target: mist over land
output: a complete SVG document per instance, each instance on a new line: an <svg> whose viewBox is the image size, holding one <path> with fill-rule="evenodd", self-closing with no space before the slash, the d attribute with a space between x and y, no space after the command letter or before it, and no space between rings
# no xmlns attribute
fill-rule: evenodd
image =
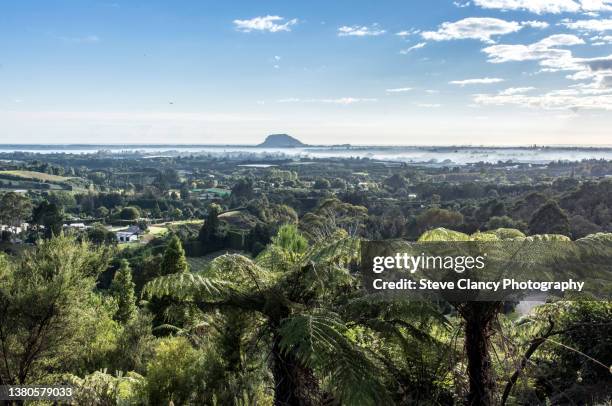
<svg viewBox="0 0 612 406"><path fill-rule="evenodd" d="M442 146L380 145L309 145L287 134L273 134L266 137L262 143L256 144L128 144L0 144L0 154L15 152L35 154L93 154L136 155L144 158L159 155L178 156L188 154L203 154L233 158L267 159L304 158L367 158L376 160L437 165L459 165L477 162L488 162L509 161L519 163L546 163L554 161L578 161L586 159L612 159L612 147L602 146L535 145L503 146L454 145Z"/></svg>

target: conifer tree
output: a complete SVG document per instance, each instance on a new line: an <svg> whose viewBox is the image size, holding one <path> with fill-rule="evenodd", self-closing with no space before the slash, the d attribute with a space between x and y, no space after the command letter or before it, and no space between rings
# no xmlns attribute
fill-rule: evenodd
<svg viewBox="0 0 612 406"><path fill-rule="evenodd" d="M118 302L118 308L115 317L116 320L122 323L126 323L134 317L137 311L135 293L134 289L135 285L132 281L131 269L128 262L124 258L121 262L119 270L115 274L114 278L111 285L111 292Z"/></svg>
<svg viewBox="0 0 612 406"><path fill-rule="evenodd" d="M163 275L175 274L188 271L188 265L183 247L179 238L175 235L170 238L170 239L164 253L161 265L161 270Z"/></svg>

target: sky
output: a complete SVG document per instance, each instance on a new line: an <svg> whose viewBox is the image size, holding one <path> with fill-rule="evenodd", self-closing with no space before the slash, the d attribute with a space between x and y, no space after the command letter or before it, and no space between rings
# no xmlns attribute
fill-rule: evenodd
<svg viewBox="0 0 612 406"><path fill-rule="evenodd" d="M8 0L0 3L0 143L157 143L180 144L256 144L270 133L288 133L309 144L444 145L524 145L537 144L612 145L612 0L435 0L427 1L363 0L309 1L107 0Z"/></svg>

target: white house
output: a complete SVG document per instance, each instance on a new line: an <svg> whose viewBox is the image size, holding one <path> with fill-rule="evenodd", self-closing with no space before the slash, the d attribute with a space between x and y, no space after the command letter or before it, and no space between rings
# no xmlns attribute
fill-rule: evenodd
<svg viewBox="0 0 612 406"><path fill-rule="evenodd" d="M137 233L130 231L117 231L116 234L117 241L120 243L124 243L138 241L138 233Z"/></svg>

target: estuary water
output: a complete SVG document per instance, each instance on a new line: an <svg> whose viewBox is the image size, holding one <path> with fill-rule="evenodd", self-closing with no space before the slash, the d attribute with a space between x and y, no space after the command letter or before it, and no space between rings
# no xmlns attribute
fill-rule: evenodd
<svg viewBox="0 0 612 406"><path fill-rule="evenodd" d="M612 160L612 147L568 147L564 146L528 147L441 146L318 146L294 148L264 148L251 146L227 145L220 146L208 145L54 145L34 145L0 144L0 153L23 152L35 154L86 154L139 155L145 158L150 157L202 154L235 158L335 158L367 158L376 160L447 165L460 165L477 162L487 162L510 161L518 163L536 163L541 164L553 161L578 161L586 159L597 159Z"/></svg>

